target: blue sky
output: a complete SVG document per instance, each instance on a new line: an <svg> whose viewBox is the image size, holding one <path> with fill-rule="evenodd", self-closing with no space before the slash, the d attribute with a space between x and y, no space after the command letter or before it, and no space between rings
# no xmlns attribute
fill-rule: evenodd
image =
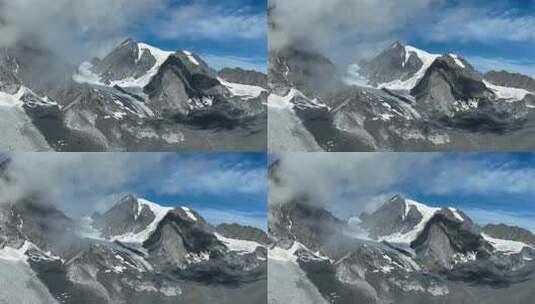
<svg viewBox="0 0 535 304"><path fill-rule="evenodd" d="M364 211L373 211L393 195L399 194L432 206L443 207L455 207L463 210L478 224L501 223L520 226L535 232L535 154L523 153L357 153L333 153L309 155L282 155L283 168L293 193L308 193L315 203L325 207L340 217L345 218L357 215ZM270 195L285 195L289 189L271 191Z"/></svg>
<svg viewBox="0 0 535 304"><path fill-rule="evenodd" d="M18 183L8 186L0 184L0 201L9 201L31 191L40 191L51 202L57 205L71 216L78 217L88 215L95 211L103 212L112 207L122 194L130 193L165 206L189 206L204 216L206 220L214 224L224 222L231 223L236 222L242 224L265 228L267 219L267 198L266 155L259 153L88 153L59 154L55 153L20 153L10 156L12 160L11 171Z"/></svg>
<svg viewBox="0 0 535 304"><path fill-rule="evenodd" d="M403 35L408 43L432 52L443 53L455 52L468 59L483 72L490 69L507 69L535 76L535 56L533 50L535 46L535 1L529 0L469 0L465 1L455 0L448 0L442 5L437 5L428 18L419 23L407 27L407 31Z"/></svg>
<svg viewBox="0 0 535 304"><path fill-rule="evenodd" d="M174 50L187 49L201 55L208 63L216 68L239 65L246 68L265 71L267 54L267 33L266 0L228 0L224 1L210 0L161 0L163 8L147 18L142 22L129 27L130 33L135 38L166 50Z"/></svg>

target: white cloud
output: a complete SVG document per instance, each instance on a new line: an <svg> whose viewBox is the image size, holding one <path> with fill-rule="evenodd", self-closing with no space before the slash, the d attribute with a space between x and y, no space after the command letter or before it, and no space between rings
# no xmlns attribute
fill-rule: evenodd
<svg viewBox="0 0 535 304"><path fill-rule="evenodd" d="M143 177L153 175L163 170L165 154L93 153L22 153L9 156L13 159L8 170L13 182L0 182L0 203L13 202L29 193L36 192L40 194L43 200L56 204L70 212L75 212L79 213L90 212L98 208L103 208L103 204L112 204L116 201L110 201L110 195L122 192L136 191L130 184Z"/></svg>
<svg viewBox="0 0 535 304"><path fill-rule="evenodd" d="M358 214L363 211L369 211L381 205L386 199L394 194L412 193L420 196L434 196L437 201L441 197L448 197L442 204L448 204L452 197L460 198L472 196L492 198L496 196L535 197L535 169L525 165L521 166L517 162L494 156L475 154L409 153L346 153L298 154L286 154L281 156L280 177L284 181L282 185L270 181L269 203L285 203L298 196L307 195L312 203L328 209L343 218ZM464 201L459 201L455 203L463 206Z"/></svg>
<svg viewBox="0 0 535 304"><path fill-rule="evenodd" d="M230 195L266 195L266 169L261 167L251 168L235 160L213 160L202 155L194 158L172 154L162 153L22 153L9 156L13 162L7 167L11 182L0 181L0 203L16 202L30 193L37 192L44 201L55 204L68 213L76 216L89 214L95 211L105 211L115 204L122 193L133 193L142 196L146 193L156 193L169 195L192 194L210 195L215 198L226 198Z"/></svg>
<svg viewBox="0 0 535 304"><path fill-rule="evenodd" d="M343 60L346 56L351 59L358 58L360 54L369 54L369 48L379 45L385 46L395 40L406 27L428 18L436 5L443 2L443 0L410 0L406 1L392 0L362 0L358 1L338 0L327 1L323 0L269 0L272 9L270 15L270 22L276 25L270 31L270 48L275 49L291 44L314 48L324 52L328 57L336 61Z"/></svg>
<svg viewBox="0 0 535 304"><path fill-rule="evenodd" d="M343 213L347 216L357 214L364 210L374 209L377 205L383 202L387 194L393 194L391 188L399 185L407 180L424 173L426 169L440 155L431 153L292 153L280 155L281 164L280 173L284 184L280 185L270 182L269 199L271 203L286 202L297 196L306 195L313 204L328 208L332 211Z"/></svg>
<svg viewBox="0 0 535 304"><path fill-rule="evenodd" d="M233 39L266 39L267 26L266 13L260 13L251 14L244 10L236 10L232 11L226 10L223 6L219 6L200 4L192 4L188 6L181 6L169 13L159 27L158 35L163 38L168 39L173 39L186 37L193 39L208 39L222 41Z"/></svg>
<svg viewBox="0 0 535 304"><path fill-rule="evenodd" d="M488 195L493 195L498 193L509 194L521 194L530 195L535 194L535 169L528 167L515 168L514 163L502 162L493 163L485 160L445 160L435 166L433 177L419 182L423 191L429 194L440 194L438 195L453 193Z"/></svg>
<svg viewBox="0 0 535 304"><path fill-rule="evenodd" d="M527 42L532 43L535 38L535 33L533 29L535 26L535 17L518 15L511 11L503 11L499 13L495 13L491 8L471 7L460 6L445 10L441 13L439 21L433 26L428 34L428 38L435 41L449 41L453 40L458 41L478 42L486 44L498 41L523 42Z"/></svg>
<svg viewBox="0 0 535 304"><path fill-rule="evenodd" d="M11 46L18 42L33 43L38 42L61 54L66 55L75 52L82 52L87 45L94 45L114 39L138 25L134 20L141 20L163 9L167 5L167 0L79 0L75 1L69 0L0 0L0 18L5 22L5 26L0 27L0 47Z"/></svg>
<svg viewBox="0 0 535 304"><path fill-rule="evenodd" d="M166 180L159 190L163 194L180 194L184 193L193 194L202 194L221 195L225 194L264 195L267 190L267 184L266 169L261 167L250 168L241 164L234 165L229 167L224 161L192 161L182 164L171 177Z"/></svg>

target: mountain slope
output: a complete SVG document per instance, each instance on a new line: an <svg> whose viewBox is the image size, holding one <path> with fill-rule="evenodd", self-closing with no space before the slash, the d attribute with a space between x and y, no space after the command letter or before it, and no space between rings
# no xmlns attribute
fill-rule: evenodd
<svg viewBox="0 0 535 304"><path fill-rule="evenodd" d="M292 119L292 128L285 128L283 123L270 123L269 128L272 134L287 134L279 140L272 138L270 144L286 150L299 149L309 151L320 149L327 151L412 151L531 149L533 144L521 139L533 132L535 93L530 92L531 77L508 73L488 73L484 75L475 69L467 60L456 54L434 54L396 42L374 57L349 66L345 76L340 74L329 59L310 50L302 51L295 45L291 51L284 50L272 51L270 55L270 86L273 91L268 104L276 119L281 122L281 112ZM284 145L298 139L289 140L285 137L298 137L308 144ZM290 93L298 91L303 98L296 98ZM285 106L281 107L280 99L286 101Z"/></svg>
<svg viewBox="0 0 535 304"><path fill-rule="evenodd" d="M266 259L267 251L265 245L258 243L255 247L245 251L236 248L235 244L252 242L237 237L220 240L214 228L193 210L185 207L166 208L128 194L117 202L115 206L103 214L94 216L92 221L74 221L52 206L44 204L37 195L11 205L1 205L0 210L0 264L14 271L11 275L22 279L11 281L11 290L19 290L32 303L212 303L216 298L219 303L252 302L266 303ZM0 292L0 299L19 299L5 292ZM33 294L42 294L38 299Z"/></svg>
<svg viewBox="0 0 535 304"><path fill-rule="evenodd" d="M275 239L276 245L270 250L269 257L277 266L269 276L279 277L285 268L297 267L292 275L301 275L302 284L308 288L297 291L319 303L352 303L356 300L360 303L459 303L479 303L480 297L485 296L489 303L498 303L509 296L511 303L525 303L529 299L535 277L535 266L532 261L535 251L533 246L518 239L514 241L487 235L462 211L454 208L435 208L395 195L372 213L362 213L359 220L350 220L347 225L325 210L308 205L306 201L300 200L272 205L269 226L270 235ZM287 300L290 292L278 284L278 289L272 288L269 293ZM363 237L362 231L368 231L368 237ZM512 291L517 293L516 297L510 298ZM309 210L303 213L290 210ZM515 228L506 231L522 231Z"/></svg>
<svg viewBox="0 0 535 304"><path fill-rule="evenodd" d="M169 52L127 38L102 59L97 58L83 63L77 68L63 62L60 58L38 46L19 46L0 51L0 106L12 106L4 110L7 122L4 142L13 149L27 150L92 151L162 151L188 149L225 149L231 145L239 149L255 150L264 147L267 132L265 127L267 94L264 88L250 83L248 77L259 78L256 73L237 69L232 75L234 80L244 82L237 83L223 79L198 56L188 51ZM23 133L24 137L17 143L16 133Z"/></svg>

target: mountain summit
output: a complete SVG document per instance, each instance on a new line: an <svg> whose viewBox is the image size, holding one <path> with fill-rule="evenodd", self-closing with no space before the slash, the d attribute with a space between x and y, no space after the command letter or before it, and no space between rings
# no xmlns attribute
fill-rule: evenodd
<svg viewBox="0 0 535 304"><path fill-rule="evenodd" d="M232 146L237 150L243 149L254 150L265 146L265 131L267 93L263 86L254 85L247 81L251 71L237 70L232 73L232 81L225 80L225 73L220 75L197 55L187 50L173 52L162 50L147 44L128 39L119 44L106 56L81 63L77 68L65 63L53 54L36 46L29 47L23 45L0 51L0 105L5 115L5 134L2 143L6 146L5 151L21 150L98 151L173 151L192 148L207 149ZM19 140L16 135L20 133L28 134Z"/></svg>
<svg viewBox="0 0 535 304"><path fill-rule="evenodd" d="M460 299L466 303L478 303L481 296L486 296L487 303L499 303L508 299L513 303L524 303L533 289L535 277L535 248L531 242L534 235L530 232L517 227L488 226L483 229L476 224L461 210L449 207L434 207L397 195L387 200L372 213L361 213L358 220L353 218L346 222L339 219L326 210L311 205L305 201L273 202L269 230L276 244L269 252L269 259L275 273L269 277L292 278L307 287L301 296L318 303L353 303L355 298L364 303L428 303L456 301ZM285 290L280 285L273 297L286 298ZM510 295L512 290L518 291L518 297L511 300Z"/></svg>
<svg viewBox="0 0 535 304"><path fill-rule="evenodd" d="M262 303L266 301L266 263L267 251L266 244L247 239L240 239L240 235L222 236L194 210L186 207L170 208L129 195L125 195L108 211L79 222L69 218L59 210L40 201L38 195L13 204L0 205L0 266L11 271L0 275L2 282L9 281L9 294L0 290L0 299L9 299L10 303L211 303L215 297L219 303L230 303L255 301Z"/></svg>
<svg viewBox="0 0 535 304"><path fill-rule="evenodd" d="M530 149L530 143L519 139L533 132L530 121L534 119L535 91L532 85L535 81L528 76L506 72L489 72L484 74L476 70L467 59L454 53L434 54L396 41L374 57L349 65L345 77L333 67L324 68L328 59L317 53L313 56L306 55L312 51L273 51L270 55L270 86L277 89L270 97L270 110L273 118L292 122L290 130L301 137L293 140L297 146L287 149L300 150L355 151L409 151L461 149L465 150L508 149L516 148L526 150ZM292 141L287 140L281 144L274 137L272 145L288 146ZM273 121L271 127L273 134L279 134L277 121Z"/></svg>

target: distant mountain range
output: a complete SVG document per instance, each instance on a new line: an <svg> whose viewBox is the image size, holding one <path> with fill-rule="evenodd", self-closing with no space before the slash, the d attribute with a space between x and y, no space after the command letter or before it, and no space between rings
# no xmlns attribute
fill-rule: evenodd
<svg viewBox="0 0 535 304"><path fill-rule="evenodd" d="M269 136L270 150L322 151L370 151L496 150L531 150L534 144L525 140L526 136L533 133L532 124L535 105L535 80L528 76L504 71L491 71L484 74L476 70L467 60L456 54L431 54L422 50L396 42L372 59L350 65L346 71L340 71L329 59L314 51L291 47L272 51L270 55L269 74L270 87L273 92L269 98L269 130L275 136Z"/></svg>
<svg viewBox="0 0 535 304"><path fill-rule="evenodd" d="M227 68L219 72L209 67L199 56L188 51L168 52L128 38L103 58L95 58L76 67L36 44L28 43L0 50L0 112L2 124L0 134L2 151L41 151L46 150L69 151L169 151L199 149L238 150L266 150L266 113L267 91L266 76L258 72Z"/></svg>
<svg viewBox="0 0 535 304"><path fill-rule="evenodd" d="M400 303L404 304L451 303L529 303L535 294L535 234L525 229L497 223L481 227L475 223L462 210L448 207L433 207L396 195L386 201L374 211L345 219L338 218L327 210L315 204L305 196L270 202L269 233L276 244L268 252L270 271L268 296L273 303L286 303L290 298L309 303Z"/></svg>

